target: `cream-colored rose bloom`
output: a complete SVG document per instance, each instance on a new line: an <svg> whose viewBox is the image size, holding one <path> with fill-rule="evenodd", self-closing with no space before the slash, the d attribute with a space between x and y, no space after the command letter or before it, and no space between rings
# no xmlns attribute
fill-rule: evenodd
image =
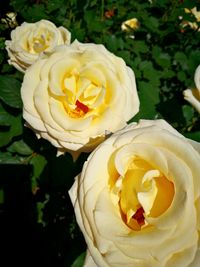
<svg viewBox="0 0 200 267"><path fill-rule="evenodd" d="M20 26L16 27L16 29L11 32L11 40L8 40L4 43L6 44L6 49L10 58L8 62L21 72L24 72L28 67L34 63L43 52L51 52L57 45L70 44L71 34L68 30L63 27L57 27L51 22L47 20L41 20L35 23L29 23L25 22Z"/></svg>
<svg viewBox="0 0 200 267"><path fill-rule="evenodd" d="M94 150L85 163L81 174L77 177L73 186L69 192L75 211L77 221L82 231L88 246L87 254L84 267L119 267L123 266L130 267L199 267L200 257L200 144L185 138L181 135L166 122L162 120L142 120L137 124L131 124L122 130L114 134Z"/></svg>
<svg viewBox="0 0 200 267"><path fill-rule="evenodd" d="M194 79L196 87L196 88L191 89L187 89L183 91L184 99L187 100L200 114L200 64L195 71Z"/></svg>
<svg viewBox="0 0 200 267"><path fill-rule="evenodd" d="M21 90L21 94L24 106L23 113L24 118L29 126L36 132L38 136L48 140L62 152L68 151L80 153L82 151L90 151L105 138L106 135L124 127L127 121L131 119L138 111L139 107L139 102L136 87L134 73L125 63L122 59L109 52L103 45L87 44L83 44L76 41L69 46L63 46L57 47L51 56L39 60L28 69L25 74Z"/></svg>

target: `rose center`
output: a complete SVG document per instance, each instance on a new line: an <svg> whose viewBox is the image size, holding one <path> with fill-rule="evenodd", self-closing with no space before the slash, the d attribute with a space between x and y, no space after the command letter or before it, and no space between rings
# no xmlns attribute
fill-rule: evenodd
<svg viewBox="0 0 200 267"><path fill-rule="evenodd" d="M45 50L48 46L46 43L45 38L42 34L41 36L40 36L36 38L34 38L33 46L33 50L37 53L40 53Z"/></svg>
<svg viewBox="0 0 200 267"><path fill-rule="evenodd" d="M79 101L80 100L76 100L76 105L75 109L72 109L67 112L69 113L71 117L75 118L79 117L83 117L89 110L88 106L87 106Z"/></svg>
<svg viewBox="0 0 200 267"><path fill-rule="evenodd" d="M111 188L111 194L115 199L115 204L117 199L117 204L119 207L120 213L123 220L127 226L136 231L143 229L145 227L150 226L148 222L148 217L157 217L163 214L170 206L173 200L174 194L174 185L172 181L164 176L159 170L155 169L145 161L141 159L133 161L128 167L124 175L119 175L117 179L116 178Z"/></svg>
<svg viewBox="0 0 200 267"><path fill-rule="evenodd" d="M49 31L46 29L37 29L34 33L30 34L29 38L27 40L27 49L30 53L34 54L38 54L42 52L47 49L50 45L51 39L53 38L53 34Z"/></svg>
<svg viewBox="0 0 200 267"><path fill-rule="evenodd" d="M65 100L63 103L68 113L71 117L81 117L85 116L88 112L93 110L103 103L104 96L105 90L103 87L96 84L92 82L88 79L84 77L82 77L79 73L74 71L71 75L65 76L62 83L62 91L64 92L65 96Z"/></svg>

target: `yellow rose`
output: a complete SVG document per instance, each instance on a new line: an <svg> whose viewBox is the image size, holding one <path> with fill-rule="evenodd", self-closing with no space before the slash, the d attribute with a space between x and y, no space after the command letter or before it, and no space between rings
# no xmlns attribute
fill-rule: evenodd
<svg viewBox="0 0 200 267"><path fill-rule="evenodd" d="M11 32L11 40L7 40L5 43L6 45L6 49L10 58L8 62L21 72L24 72L28 67L34 63L43 52L51 52L57 45L70 44L71 34L68 30L63 27L56 27L52 22L45 20L41 20L35 23L29 23L25 22L20 26L16 27L16 29Z"/></svg>
<svg viewBox="0 0 200 267"><path fill-rule="evenodd" d="M195 7L191 9L185 8L184 11L185 9L185 13L190 14L192 14L195 18L198 23L200 20L200 11L197 11L197 7ZM184 27L188 26L192 29L198 31L200 31L198 24L195 22L186 21L182 21L181 25Z"/></svg>
<svg viewBox="0 0 200 267"><path fill-rule="evenodd" d="M122 23L121 28L123 31L130 31L131 29L134 30L138 29L139 25L139 23L137 19L138 18L131 18L133 19L126 20L126 21Z"/></svg>
<svg viewBox="0 0 200 267"><path fill-rule="evenodd" d="M136 88L134 72L128 67L122 59L109 52L103 45L87 44L83 44L76 41L69 46L63 46L57 47L52 55L40 59L27 70L25 74L21 90L21 94L24 106L23 115L28 125L36 132L38 136L49 140L61 152L69 151L73 152L90 151L104 139L105 135L115 131L124 127L127 121L131 119L138 111L139 107L139 102Z"/></svg>
<svg viewBox="0 0 200 267"><path fill-rule="evenodd" d="M85 267L119 267L123 266L130 267L198 267L200 262L200 144L185 138L163 120L148 121L143 120L136 124L131 124L114 134L95 149L84 164L82 172L76 179L74 184L69 192L75 211L77 221L82 231L88 246Z"/></svg>
<svg viewBox="0 0 200 267"><path fill-rule="evenodd" d="M196 88L191 89L187 89L183 91L184 99L187 100L200 114L200 64L195 71L194 79L196 87Z"/></svg>

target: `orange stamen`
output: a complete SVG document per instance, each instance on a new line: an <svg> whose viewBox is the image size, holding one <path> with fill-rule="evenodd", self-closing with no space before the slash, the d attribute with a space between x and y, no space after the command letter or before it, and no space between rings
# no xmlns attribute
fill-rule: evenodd
<svg viewBox="0 0 200 267"><path fill-rule="evenodd" d="M77 109L83 111L85 113L87 113L89 110L88 106L85 105L78 100L76 100L76 103Z"/></svg>
<svg viewBox="0 0 200 267"><path fill-rule="evenodd" d="M144 225L144 218L145 220L144 215L144 210L141 206L132 217L134 219L138 222L139 225Z"/></svg>

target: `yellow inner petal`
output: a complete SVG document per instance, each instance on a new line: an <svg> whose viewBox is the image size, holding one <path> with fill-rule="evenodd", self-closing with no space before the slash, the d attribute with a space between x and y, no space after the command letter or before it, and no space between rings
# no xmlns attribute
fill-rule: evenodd
<svg viewBox="0 0 200 267"><path fill-rule="evenodd" d="M100 85L95 84L85 77L83 77L78 73L77 72L64 77L62 84L62 91L65 95L65 97L60 98L68 114L73 118L79 118L85 116L89 111L91 115L92 112L96 115L99 109L99 106L103 106L104 102L105 90L105 88Z"/></svg>
<svg viewBox="0 0 200 267"><path fill-rule="evenodd" d="M27 45L27 49L30 53L34 54L38 54L42 52L47 49L50 45L50 42L53 38L53 33L46 29L38 27L40 28L38 29L36 29L31 32L28 37L26 45Z"/></svg>
<svg viewBox="0 0 200 267"><path fill-rule="evenodd" d="M136 231L148 226L148 224L145 218L150 217L158 217L164 213L170 206L172 202L175 192L174 188L174 184L158 170L154 169L149 163L141 159L138 158L128 163L129 164L126 171L124 175L118 175L118 179L116 176L116 172L111 171L115 174L113 178L115 180L110 179L109 183L111 192L111 196L114 204L118 203L122 219L129 227Z"/></svg>
<svg viewBox="0 0 200 267"><path fill-rule="evenodd" d="M131 210L135 213L140 206L140 204L137 197L137 192L140 192L141 190L141 180L144 174L144 171L139 169L134 170L132 169L127 171L122 183L121 193L120 198L120 205L121 209L124 214L128 214L130 211Z"/></svg>
<svg viewBox="0 0 200 267"><path fill-rule="evenodd" d="M175 192L174 188L174 184L165 177L163 176L159 176L161 177L155 178L155 179L158 190L154 203L154 204L150 212L150 216L153 217L157 217L164 213L170 206L174 196Z"/></svg>

